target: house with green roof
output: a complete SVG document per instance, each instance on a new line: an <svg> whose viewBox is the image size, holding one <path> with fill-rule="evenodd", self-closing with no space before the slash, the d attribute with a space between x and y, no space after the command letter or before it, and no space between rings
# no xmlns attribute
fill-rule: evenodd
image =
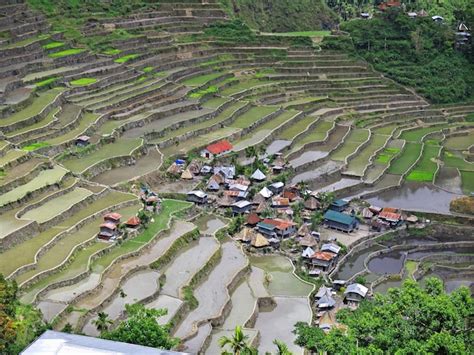
<svg viewBox="0 0 474 355"><path fill-rule="evenodd" d="M324 225L327 227L349 233L358 228L359 226L359 222L355 216L351 216L343 213L332 210L328 210L324 216Z"/></svg>

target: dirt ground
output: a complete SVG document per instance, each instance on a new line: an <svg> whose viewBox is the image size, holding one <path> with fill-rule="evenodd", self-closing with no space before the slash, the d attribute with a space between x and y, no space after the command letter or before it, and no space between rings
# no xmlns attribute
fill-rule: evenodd
<svg viewBox="0 0 474 355"><path fill-rule="evenodd" d="M331 229L327 228L321 228L319 232L321 233L321 240L325 241L331 238L336 237L337 241L347 246L349 246L361 238L366 236L370 234L369 226L360 224L359 230L350 233L346 233Z"/></svg>

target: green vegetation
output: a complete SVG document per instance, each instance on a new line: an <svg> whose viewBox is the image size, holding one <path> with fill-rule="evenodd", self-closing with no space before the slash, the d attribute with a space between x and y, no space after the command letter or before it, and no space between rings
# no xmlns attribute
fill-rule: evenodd
<svg viewBox="0 0 474 355"><path fill-rule="evenodd" d="M116 63L120 63L119 64L125 63L138 57L140 55L138 54L130 54L121 57L113 61Z"/></svg>
<svg viewBox="0 0 474 355"><path fill-rule="evenodd" d="M43 88L51 85L55 83L59 78L60 77L52 77L35 83L35 86L38 88Z"/></svg>
<svg viewBox="0 0 474 355"><path fill-rule="evenodd" d="M398 148L384 148L384 150L380 153L378 155L376 159L376 162L382 164L388 164L392 159L392 158L400 152L400 149Z"/></svg>
<svg viewBox="0 0 474 355"><path fill-rule="evenodd" d="M335 15L332 13L323 0L220 0L220 2L231 15L236 16L243 20L252 27L260 30L266 32L306 31L323 28L330 28L335 22Z"/></svg>
<svg viewBox="0 0 474 355"><path fill-rule="evenodd" d="M173 338L170 334L170 325L161 325L157 322L159 317L167 314L167 309L148 309L143 305L138 303L131 305L125 305L127 315L127 319L123 321L114 329L110 331L105 331L101 333L101 338L146 346L165 349L171 349L179 344L179 339Z"/></svg>
<svg viewBox="0 0 474 355"><path fill-rule="evenodd" d="M70 84L73 86L85 86L90 85L97 82L97 79L95 78L82 78L71 81Z"/></svg>
<svg viewBox="0 0 474 355"><path fill-rule="evenodd" d="M57 42L51 42L42 46L45 50L55 49L56 48L62 47L66 44L64 42L60 42L56 41Z"/></svg>
<svg viewBox="0 0 474 355"><path fill-rule="evenodd" d="M462 101L474 97L474 66L464 54L453 49L453 33L450 27L437 24L430 17L411 19L404 12L394 9L369 20L354 20L341 24L341 28L351 34L353 44L357 53L374 65L375 69L381 71L402 84L412 87L432 101L438 103L446 103Z"/></svg>
<svg viewBox="0 0 474 355"><path fill-rule="evenodd" d="M373 301L363 301L355 311L345 308L337 313L337 321L347 327L347 332L335 327L326 335L320 328L301 323L296 324L297 344L315 353L348 354L468 354L473 347L469 319L473 310L473 301L468 288L462 287L448 294L443 289L443 284L438 278L427 279L426 286L422 287L413 280L405 280L401 288L390 288L386 295L377 294Z"/></svg>
<svg viewBox="0 0 474 355"><path fill-rule="evenodd" d="M184 81L183 82L184 85L193 86L199 86L204 84L219 77L224 74L221 72L215 72L213 73L207 74L193 77L188 79Z"/></svg>
<svg viewBox="0 0 474 355"><path fill-rule="evenodd" d="M288 32L272 33L272 35L278 36L291 37L298 36L317 37L322 37L330 35L332 33L329 31L301 31L297 32Z"/></svg>
<svg viewBox="0 0 474 355"><path fill-rule="evenodd" d="M25 151L31 152L29 151L34 151L41 148L50 146L50 144L46 142L35 142L23 147L22 149Z"/></svg>
<svg viewBox="0 0 474 355"><path fill-rule="evenodd" d="M407 172L408 169L415 163L419 156L422 148L422 144L418 143L407 142L400 156L397 157L392 163L389 169L388 168L388 173L392 174L401 175Z"/></svg>
<svg viewBox="0 0 474 355"><path fill-rule="evenodd" d="M422 156L420 161L418 162L413 171L411 171L407 177L407 180L418 181L424 181L429 182L433 181L434 175L436 171L438 166L436 160L438 157L440 149L440 146L436 145L429 145L425 144L423 150Z"/></svg>
<svg viewBox="0 0 474 355"><path fill-rule="evenodd" d="M474 171L460 171L462 182L462 186L463 192L467 194L474 193Z"/></svg>
<svg viewBox="0 0 474 355"><path fill-rule="evenodd" d="M142 71L146 73L152 72L154 69L154 67L150 66L148 66L142 69Z"/></svg>
<svg viewBox="0 0 474 355"><path fill-rule="evenodd" d="M214 86L209 86L208 88L196 91L189 94L189 97L193 99L199 99L206 95L215 94L219 91L218 87Z"/></svg>
<svg viewBox="0 0 474 355"><path fill-rule="evenodd" d="M41 312L30 305L25 305L19 302L18 295L18 289L16 283L6 280L0 273L0 352L3 354L19 354L26 346L47 329L42 319Z"/></svg>
<svg viewBox="0 0 474 355"><path fill-rule="evenodd" d="M108 49L104 51L103 50L103 54L110 55L116 55L121 53L123 51L119 49L110 48L112 49Z"/></svg>
<svg viewBox="0 0 474 355"><path fill-rule="evenodd" d="M464 156L461 153L453 151L445 151L443 157L443 161L445 162L446 166L460 169L461 170L474 171L474 163L471 163L465 160Z"/></svg>
<svg viewBox="0 0 474 355"><path fill-rule="evenodd" d="M85 49L81 48L71 48L73 49L68 49L63 51L55 52L48 55L51 58L61 58L66 56L75 55L81 53L85 51Z"/></svg>

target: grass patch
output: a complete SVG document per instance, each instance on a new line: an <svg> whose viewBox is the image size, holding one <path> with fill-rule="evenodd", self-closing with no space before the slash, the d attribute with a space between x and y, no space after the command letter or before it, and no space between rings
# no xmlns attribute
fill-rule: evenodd
<svg viewBox="0 0 474 355"><path fill-rule="evenodd" d="M45 87L54 83L60 78L58 77L51 77L53 78L49 78L36 83L35 84L36 88L40 88Z"/></svg>
<svg viewBox="0 0 474 355"><path fill-rule="evenodd" d="M85 86L90 85L97 82L97 79L95 78L83 78L75 80L74 80L69 83L73 86Z"/></svg>
<svg viewBox="0 0 474 355"><path fill-rule="evenodd" d="M278 107L272 106L259 106L257 107L253 107L249 110L237 118L230 126L242 129L247 128L260 119L276 111Z"/></svg>
<svg viewBox="0 0 474 355"><path fill-rule="evenodd" d="M459 170L474 171L474 164L469 162L465 160L461 153L449 151L445 151L443 157L443 159L447 167L451 167L459 169Z"/></svg>
<svg viewBox="0 0 474 355"><path fill-rule="evenodd" d="M388 170L388 173L398 175L402 175L415 163L418 158L422 148L422 144L417 143L407 142L401 155L393 162Z"/></svg>
<svg viewBox="0 0 474 355"><path fill-rule="evenodd" d="M421 142L422 138L426 135L430 133L440 131L444 128L449 127L446 125L436 125L438 126L434 126L426 127L405 131L401 134L400 138L410 142Z"/></svg>
<svg viewBox="0 0 474 355"><path fill-rule="evenodd" d="M142 69L143 72L148 73L152 71L153 71L154 67L150 66L148 66Z"/></svg>
<svg viewBox="0 0 474 355"><path fill-rule="evenodd" d="M224 74L222 72L218 72L216 73L212 73L204 75L196 76L188 79L182 82L184 85L191 86L199 86L204 84L219 77Z"/></svg>
<svg viewBox="0 0 474 355"><path fill-rule="evenodd" d="M43 49L48 50L57 48L62 47L66 44L63 42L50 42L50 43L43 45Z"/></svg>
<svg viewBox="0 0 474 355"><path fill-rule="evenodd" d="M209 86L208 88L197 91L189 94L189 97L193 99L199 99L206 95L210 94L214 94L218 92L219 90L220 89L216 86Z"/></svg>
<svg viewBox="0 0 474 355"><path fill-rule="evenodd" d="M383 164L385 165L389 163L394 156L400 152L400 149L398 148L385 148L377 157L375 161L378 163Z"/></svg>
<svg viewBox="0 0 474 355"><path fill-rule="evenodd" d="M128 54L130 55L123 56L113 61L116 63L121 64L122 64L132 60L138 57L140 55L138 54Z"/></svg>
<svg viewBox="0 0 474 355"><path fill-rule="evenodd" d="M123 51L122 50L113 48L109 49L108 49L104 51L103 50L103 54L107 55L111 55L111 56L119 54Z"/></svg>
<svg viewBox="0 0 474 355"><path fill-rule="evenodd" d="M462 181L462 188L464 193L469 194L474 193L474 171L466 171L460 170L461 177Z"/></svg>
<svg viewBox="0 0 474 355"><path fill-rule="evenodd" d="M431 182L437 169L437 163L433 161L438 157L440 146L428 145L425 144L422 156L420 160L413 171L408 174L407 180L412 181Z"/></svg>
<svg viewBox="0 0 474 355"><path fill-rule="evenodd" d="M28 152L37 150L41 148L50 146L50 144L46 142L36 142L23 147L22 149L25 151L29 151Z"/></svg>
<svg viewBox="0 0 474 355"><path fill-rule="evenodd" d="M79 48L71 48L73 49L68 49L66 50L53 53L49 54L48 56L51 58L59 58L67 56L74 55L81 53L85 51L85 49Z"/></svg>

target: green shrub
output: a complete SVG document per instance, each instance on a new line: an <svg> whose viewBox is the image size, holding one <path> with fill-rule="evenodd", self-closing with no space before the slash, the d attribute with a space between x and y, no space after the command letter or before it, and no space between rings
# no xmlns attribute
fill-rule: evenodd
<svg viewBox="0 0 474 355"><path fill-rule="evenodd" d="M82 78L76 80L70 81L70 84L73 86L85 86L90 85L98 81L94 78Z"/></svg>
<svg viewBox="0 0 474 355"><path fill-rule="evenodd" d="M52 77L47 79L46 79L39 82L35 83L36 88L44 88L52 86L59 78L60 77Z"/></svg>
<svg viewBox="0 0 474 355"><path fill-rule="evenodd" d="M44 50L46 50L58 48L63 46L66 44L63 42L51 42L42 46Z"/></svg>
<svg viewBox="0 0 474 355"><path fill-rule="evenodd" d="M79 48L71 48L73 49L68 49L66 50L53 53L49 54L48 56L51 58L59 58L67 56L74 55L81 53L85 51L85 49Z"/></svg>
<svg viewBox="0 0 474 355"><path fill-rule="evenodd" d="M138 57L140 55L138 54L130 54L119 58L113 61L116 63L120 63L119 64L125 63Z"/></svg>
<svg viewBox="0 0 474 355"><path fill-rule="evenodd" d="M37 150L41 148L50 146L50 144L46 142L36 142L23 147L22 149L25 151L29 151L28 152Z"/></svg>

